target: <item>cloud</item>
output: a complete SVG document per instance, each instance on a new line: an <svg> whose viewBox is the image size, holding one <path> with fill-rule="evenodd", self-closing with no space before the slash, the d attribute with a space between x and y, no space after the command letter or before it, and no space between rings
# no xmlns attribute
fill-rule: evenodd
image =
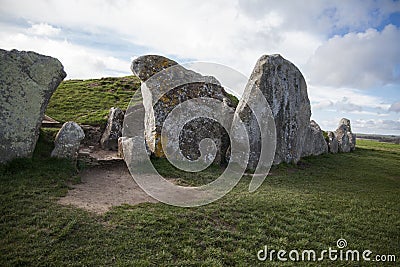
<svg viewBox="0 0 400 267"><path fill-rule="evenodd" d="M59 40L48 38L50 35L43 34L39 36L20 33L0 32L0 46L4 49L15 49L33 51L58 58L63 65L69 79L76 78L84 79L91 78L98 78L106 76L116 76L129 75L130 73L129 67L131 62L118 59L108 54L108 52L89 48L74 44L66 40Z"/></svg>
<svg viewBox="0 0 400 267"><path fill-rule="evenodd" d="M377 133L396 134L400 134L400 120L393 120L371 119L367 120L359 119L357 120L356 120L352 123L352 127L355 131L359 132L365 130L371 133Z"/></svg>
<svg viewBox="0 0 400 267"><path fill-rule="evenodd" d="M314 84L342 87L367 88L382 86L393 83L400 83L400 51L397 46L400 42L400 29L392 25L388 25L380 32L374 29L369 29L364 32L358 33L349 33L343 36L336 36L330 39L316 50L315 54L311 58L305 68L309 76L310 82Z"/></svg>
<svg viewBox="0 0 400 267"><path fill-rule="evenodd" d="M389 111L395 112L398 113L400 112L400 101L398 102L396 102L391 105L389 109Z"/></svg>
<svg viewBox="0 0 400 267"><path fill-rule="evenodd" d="M337 111L341 111L342 107L346 111L360 110L370 108L385 111L389 109L390 105L386 103L384 99L380 97L375 96L367 95L364 91L352 88L338 88L326 86L319 86L309 85L308 88L308 92L311 103L313 103L312 107L317 109L321 109L335 107Z"/></svg>
<svg viewBox="0 0 400 267"><path fill-rule="evenodd" d="M393 13L400 11L400 3L389 0L376 1L372 0L330 1L308 0L306 5L301 1L283 0L279 1L253 0L239 0L239 6L241 10L250 17L261 18L272 12L281 18L282 23L280 23L281 29L287 29L305 31L321 34L329 34L342 31L363 31L369 28L378 26Z"/></svg>
<svg viewBox="0 0 400 267"><path fill-rule="evenodd" d="M41 23L39 24L32 24L31 29L30 27L27 31L29 34L43 36L54 36L58 35L61 31L61 29L54 27L46 23Z"/></svg>

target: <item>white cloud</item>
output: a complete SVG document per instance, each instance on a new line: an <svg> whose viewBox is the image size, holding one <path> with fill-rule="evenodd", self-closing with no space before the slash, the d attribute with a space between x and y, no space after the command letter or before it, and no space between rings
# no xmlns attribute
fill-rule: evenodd
<svg viewBox="0 0 400 267"><path fill-rule="evenodd" d="M16 14L30 21L39 22L45 21L49 24L92 33L101 33L118 36L135 44L148 47L156 53L172 55L182 58L188 58L218 62L236 68L246 74L250 73L257 59L264 54L279 53L297 65L304 64L312 53L322 42L321 37L306 29L302 30L287 26L287 21L293 21L293 18L287 16L279 10L275 11L271 9L258 18L246 15L241 6L234 1L226 0L208 2L204 1L136 1L79 1L75 0L67 1L11 1L3 0L0 9L3 13Z"/></svg>
<svg viewBox="0 0 400 267"><path fill-rule="evenodd" d="M61 29L54 27L46 23L41 23L39 24L32 24L31 29L30 27L27 31L29 34L43 36L54 36L58 35L61 31Z"/></svg>
<svg viewBox="0 0 400 267"><path fill-rule="evenodd" d="M359 132L366 131L370 133L393 134L398 135L400 134L400 120L394 120L372 119L364 120L362 119L358 119L353 122L352 127L355 131Z"/></svg>
<svg viewBox="0 0 400 267"><path fill-rule="evenodd" d="M22 33L13 34L9 32L0 32L0 46L4 49L15 49L33 51L58 58L63 65L69 79L76 78L84 79L87 78L98 78L106 76L114 76L129 75L130 71L129 70L130 62L121 60L107 54L107 52L97 50L73 44L66 40L57 40L46 38L49 36L33 36Z"/></svg>
<svg viewBox="0 0 400 267"><path fill-rule="evenodd" d="M309 0L306 2L301 1L283 0L277 1L269 0L239 0L239 5L242 11L246 13L249 17L261 18L273 10L277 15L281 17L282 22L280 25L282 30L286 29L312 32L318 34L328 34L345 29L349 31L358 31L377 26L392 13L400 11L400 3L395 1L387 0L376 1L372 0L354 0L342 1L328 0L324 1L316 0Z"/></svg>
<svg viewBox="0 0 400 267"><path fill-rule="evenodd" d="M400 101L398 102L396 102L391 105L389 109L389 111L395 112L398 113L400 112Z"/></svg>
<svg viewBox="0 0 400 267"><path fill-rule="evenodd" d="M339 112L342 108L346 111L356 110L360 110L363 108L371 108L386 111L389 109L390 105L386 103L382 98L374 96L367 95L364 91L351 88L340 88L321 86L316 86L310 85L308 88L308 92L310 100L313 104L313 108L319 108L336 107Z"/></svg>
<svg viewBox="0 0 400 267"><path fill-rule="evenodd" d="M400 29L392 25L387 25L382 32L372 29L359 33L349 33L343 36L336 36L330 39L316 50L315 54L310 60L306 67L311 83L316 84L341 87L366 88L400 82L400 73L396 73L396 69L400 68L400 51L397 46L400 42Z"/></svg>

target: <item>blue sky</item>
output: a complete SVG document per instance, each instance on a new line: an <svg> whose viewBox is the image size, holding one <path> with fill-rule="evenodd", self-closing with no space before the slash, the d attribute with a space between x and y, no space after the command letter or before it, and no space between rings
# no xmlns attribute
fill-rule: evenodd
<svg viewBox="0 0 400 267"><path fill-rule="evenodd" d="M226 65L249 76L260 55L278 53L299 67L307 81L309 97L312 105L312 116L324 130L334 130L341 117L350 118L354 132L400 135L400 35L400 1L372 1L368 0L330 1L311 0L305 1L282 0L278 1L253 0L181 1L129 1L125 0L107 1L80 1L76 0L64 1L35 1L1 0L0 11L0 48L7 49L31 50L59 58L68 74L67 79L130 75L130 63L135 57L146 54L161 54L183 63L192 60L207 61Z"/></svg>

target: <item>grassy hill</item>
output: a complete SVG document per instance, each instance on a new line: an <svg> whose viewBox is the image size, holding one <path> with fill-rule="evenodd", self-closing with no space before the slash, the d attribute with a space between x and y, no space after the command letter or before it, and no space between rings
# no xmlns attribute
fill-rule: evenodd
<svg viewBox="0 0 400 267"><path fill-rule="evenodd" d="M67 80L62 82L51 98L46 111L47 115L61 122L74 121L80 124L99 125L104 125L107 120L107 115L111 107L118 107L122 109L126 109L132 97L140 87L140 80L134 76L127 76L125 77L112 77L99 79L81 80Z"/></svg>

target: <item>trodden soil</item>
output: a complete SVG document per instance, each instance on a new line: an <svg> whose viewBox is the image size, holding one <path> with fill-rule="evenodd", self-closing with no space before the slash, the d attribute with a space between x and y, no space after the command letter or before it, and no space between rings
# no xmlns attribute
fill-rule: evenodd
<svg viewBox="0 0 400 267"><path fill-rule="evenodd" d="M130 174L128 169L123 161L108 165L91 167L82 171L80 174L82 183L72 185L73 189L68 191L67 195L59 200L59 204L71 205L97 213L104 213L114 206L118 206L124 204L134 205L139 203L148 202L157 202L157 201L145 193L136 183Z"/></svg>

